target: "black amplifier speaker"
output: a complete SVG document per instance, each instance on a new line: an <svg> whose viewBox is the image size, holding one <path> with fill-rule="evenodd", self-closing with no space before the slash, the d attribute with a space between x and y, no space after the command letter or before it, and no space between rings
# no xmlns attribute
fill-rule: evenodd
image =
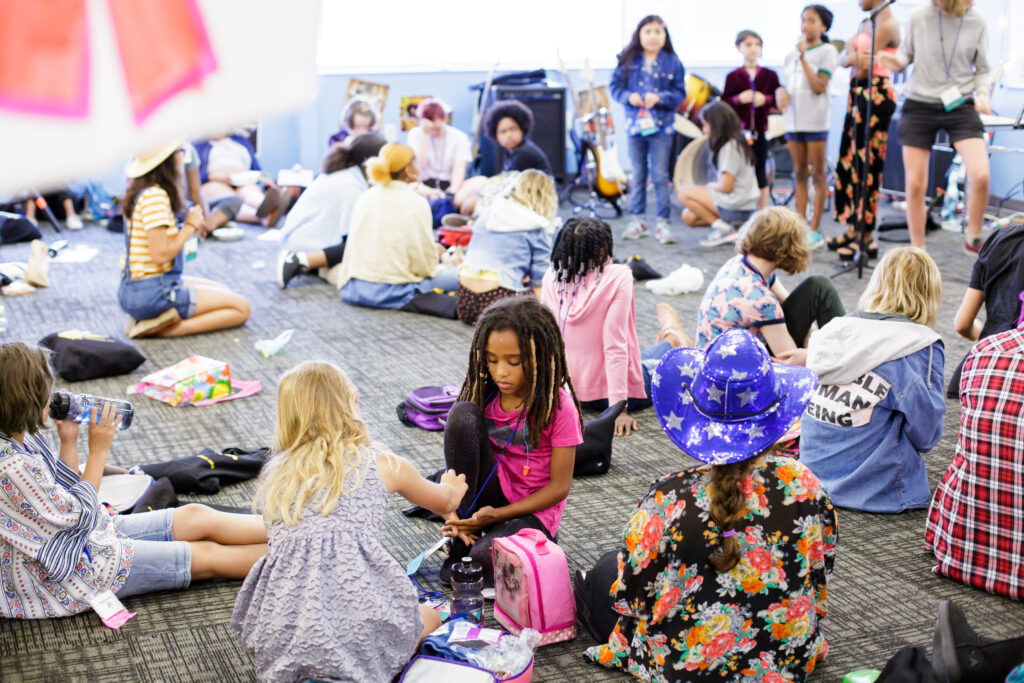
<svg viewBox="0 0 1024 683"><path fill-rule="evenodd" d="M518 100L529 108L533 114L534 124L529 137L547 156L556 180L560 182L565 179L566 157L565 129L566 109L566 91L564 87L554 87L543 84L530 85L492 85L486 101L485 110L499 100ZM480 139L480 161L479 172L484 175L494 175L500 172L501 151L496 142L487 137L484 131Z"/></svg>

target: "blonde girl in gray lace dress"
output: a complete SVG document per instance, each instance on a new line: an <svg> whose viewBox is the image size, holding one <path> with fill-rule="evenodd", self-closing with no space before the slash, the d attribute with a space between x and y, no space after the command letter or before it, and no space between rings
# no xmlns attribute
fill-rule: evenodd
<svg viewBox="0 0 1024 683"><path fill-rule="evenodd" d="M286 373L279 383L275 455L261 473L255 507L261 511L268 526L268 552L251 570L237 598L232 619L233 630L254 661L260 679L271 681L390 681L410 659L422 637L441 624L436 612L418 604L417 593L401 567L378 538L389 493L394 492L445 517L455 510L466 490L465 477L448 470L437 485L424 479L410 463L370 440L358 410L355 388L340 369L326 362L305 362Z"/></svg>

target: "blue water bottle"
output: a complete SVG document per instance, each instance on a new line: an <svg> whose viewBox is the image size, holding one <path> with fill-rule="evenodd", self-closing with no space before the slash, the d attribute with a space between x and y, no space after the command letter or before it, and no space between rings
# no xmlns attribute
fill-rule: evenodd
<svg viewBox="0 0 1024 683"><path fill-rule="evenodd" d="M453 565L451 575L452 581L453 595L451 614L452 619L463 618L473 623L482 624L483 620L483 608L484 600L482 595L483 583L483 567L470 557L463 557L462 561Z"/></svg>

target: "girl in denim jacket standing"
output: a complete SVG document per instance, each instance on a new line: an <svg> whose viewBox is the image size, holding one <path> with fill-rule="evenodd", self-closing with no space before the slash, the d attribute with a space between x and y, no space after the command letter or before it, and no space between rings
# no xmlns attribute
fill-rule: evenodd
<svg viewBox="0 0 1024 683"><path fill-rule="evenodd" d="M674 132L672 126L676 110L685 98L684 67L675 53L664 21L658 15L649 15L641 19L629 43L617 57L618 63L611 80L610 89L613 97L625 107L627 132L629 136L629 157L633 172L630 193L632 219L623 234L623 239L638 239L649 235L648 228L643 219L646 209L646 187L650 158L657 203L657 220L654 233L660 243L669 244L675 241L669 226L671 210L669 190L669 159Z"/></svg>

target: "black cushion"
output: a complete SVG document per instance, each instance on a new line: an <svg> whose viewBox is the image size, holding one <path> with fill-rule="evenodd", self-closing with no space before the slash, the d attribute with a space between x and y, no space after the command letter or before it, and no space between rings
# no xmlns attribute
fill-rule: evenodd
<svg viewBox="0 0 1024 683"><path fill-rule="evenodd" d="M81 330L71 330L51 334L40 340L39 345L49 349L53 352L53 365L59 375L69 381L78 381L126 374L137 368L147 359L131 344Z"/></svg>
<svg viewBox="0 0 1024 683"><path fill-rule="evenodd" d="M19 217L13 218L6 216L0 215L0 242L7 244L26 242L41 238L41 234L38 228L30 221L24 218Z"/></svg>

